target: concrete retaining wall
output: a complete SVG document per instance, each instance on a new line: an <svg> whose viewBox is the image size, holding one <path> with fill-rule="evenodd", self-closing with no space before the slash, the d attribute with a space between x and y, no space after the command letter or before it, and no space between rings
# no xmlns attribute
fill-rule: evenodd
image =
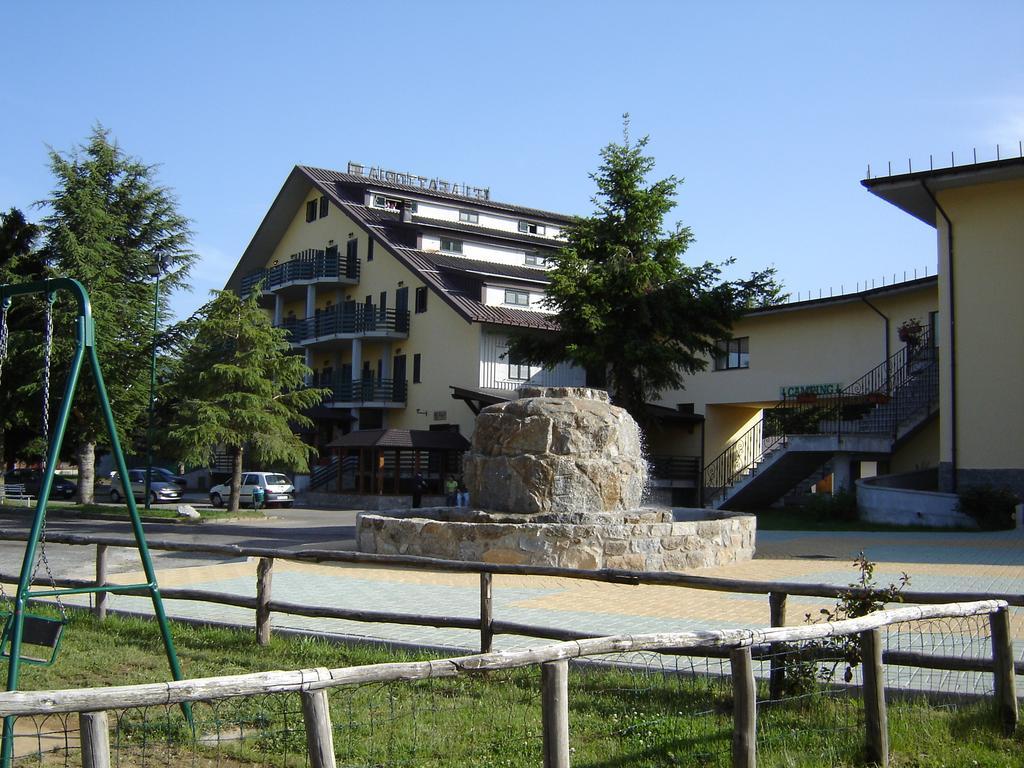
<svg viewBox="0 0 1024 768"><path fill-rule="evenodd" d="M958 498L956 494L919 490L920 486L928 482L921 472L916 472L903 475L890 475L864 479L856 481L857 503L860 519L870 522L898 525L961 528L978 528L973 519L957 510Z"/></svg>

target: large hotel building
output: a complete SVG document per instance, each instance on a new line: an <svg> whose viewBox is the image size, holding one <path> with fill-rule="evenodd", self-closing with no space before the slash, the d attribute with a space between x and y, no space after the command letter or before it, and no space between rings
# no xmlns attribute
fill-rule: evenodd
<svg viewBox="0 0 1024 768"><path fill-rule="evenodd" d="M1024 381L1024 252L1024 158L864 180L866 189L937 230L937 269L927 275L902 276L836 296L824 296L754 311L742 318L706 369L649 407L655 424L647 436L657 497L671 503L759 509L814 484L884 494L892 484L874 476L898 475L903 492L952 491L978 481L1024 489L1024 408L1008 395ZM321 466L311 474L311 490L361 496L365 506L401 504L415 471L423 472L436 484L455 471L480 407L508 398L522 385L584 386L586 373L567 364L548 371L507 355L509 331L524 328L543 333L551 321L543 303L549 261L571 216L491 200L490 190L350 163L344 172L295 166L226 284L244 296L259 287L263 304L331 395L313 414L316 426L307 438L321 451Z"/></svg>

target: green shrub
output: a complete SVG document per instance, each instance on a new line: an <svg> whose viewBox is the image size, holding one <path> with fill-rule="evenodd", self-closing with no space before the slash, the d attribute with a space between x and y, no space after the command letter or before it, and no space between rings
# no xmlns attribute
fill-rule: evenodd
<svg viewBox="0 0 1024 768"><path fill-rule="evenodd" d="M1007 488L988 485L973 485L962 489L959 493L958 510L974 519L982 530L1002 530L1014 527L1014 510L1019 500L1014 492Z"/></svg>
<svg viewBox="0 0 1024 768"><path fill-rule="evenodd" d="M842 490L833 494L821 493L811 494L804 505L805 510L820 521L836 520L841 521L854 521L858 519L858 513L855 493L847 490Z"/></svg>

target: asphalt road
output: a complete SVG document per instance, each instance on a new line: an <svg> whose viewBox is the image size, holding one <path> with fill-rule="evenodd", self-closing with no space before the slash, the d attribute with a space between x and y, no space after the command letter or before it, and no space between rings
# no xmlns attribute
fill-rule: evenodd
<svg viewBox="0 0 1024 768"><path fill-rule="evenodd" d="M229 521L171 522L144 522L143 527L148 541L165 540L181 543L200 542L272 547L299 551L312 548L350 550L355 548L355 521L357 512L300 508L268 510L266 519L247 518ZM80 577L93 574L95 566L95 549L91 547L62 545L51 542L45 549L46 559L54 576ZM132 536L128 521L62 516L56 507L51 507L46 526L46 531L84 535L95 534ZM156 568L172 568L226 561L223 557L204 553L164 552L153 549L151 553ZM25 550L25 542L1 540L0 545L0 574L15 575L20 572ZM111 572L134 570L140 566L136 548L130 547L108 549L108 567ZM0 514L0 532L28 534L34 509L26 507L24 513L5 511ZM201 513L209 504L191 500L191 504ZM45 565L40 565L36 579L45 579Z"/></svg>

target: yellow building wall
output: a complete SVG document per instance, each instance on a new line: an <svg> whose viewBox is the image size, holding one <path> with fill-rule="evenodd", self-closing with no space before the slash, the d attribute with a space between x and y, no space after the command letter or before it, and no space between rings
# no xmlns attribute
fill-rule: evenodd
<svg viewBox="0 0 1024 768"><path fill-rule="evenodd" d="M353 221L343 214L341 210L331 204L327 216L307 223L305 219L306 202L313 200L318 201L321 196L320 191L312 188L298 208L294 217L266 263L265 268L272 267L289 259L293 255L307 249L324 249L332 239L339 247L340 254L344 255L349 233L362 234Z"/></svg>
<svg viewBox="0 0 1024 768"><path fill-rule="evenodd" d="M683 403L694 403L695 411L706 415L705 458L709 462L740 433L750 414L773 405L781 399L780 387L826 384L849 385L886 360L886 325L883 318L862 300L847 301L798 307L745 317L736 323L733 332L735 338L748 337L750 368L715 371L710 361L707 370L686 378L685 389L663 393L661 404L670 407ZM912 317L927 325L929 313L939 309L936 282L924 285L895 290L891 293L872 296L868 299L889 321L888 354L894 354L904 345L897 337L899 324ZM745 407L730 410L726 405Z"/></svg>
<svg viewBox="0 0 1024 768"><path fill-rule="evenodd" d="M671 407L678 403L693 402L698 413L703 411L707 404L770 404L780 400L780 387L820 384L848 385L884 361L886 357L885 324L883 318L861 300L848 302L795 308L742 318L734 327L733 337L749 337L750 368L715 371L710 361L706 370L686 378L685 389L664 393L662 403ZM870 302L889 318L889 353L893 354L903 345L896 336L900 322L913 317L927 325L928 314L938 308L935 282L901 293L871 297Z"/></svg>
<svg viewBox="0 0 1024 768"><path fill-rule="evenodd" d="M335 287L315 286L315 308L322 309L350 299L362 304L368 294L376 307L381 291L387 291L387 308L396 307L396 289L408 287L410 322L408 338L386 342L363 340L361 357L376 374L378 359L386 359L393 374L393 356L405 354L408 400L405 408L385 410L384 425L393 428L428 429L431 424L458 424L462 433L471 436L475 423L475 416L465 403L451 398L450 385L477 386L480 325L469 323L432 291L428 293L427 312L417 314L414 310L416 289L425 285L378 242L374 244L374 259L367 261L370 235L332 204L327 216L311 222L305 220L306 201L320 199L319 190L311 189L267 262L269 268L306 249L324 249L332 239L343 257L352 236L359 241L360 279L358 285ZM342 365L352 361L352 342L341 341L312 348L311 367L318 371L328 366L339 372ZM304 298L287 301L283 307L285 317L292 311L298 319L309 315ZM413 355L421 354L421 383L413 383ZM441 412L446 412L446 418L434 419Z"/></svg>
<svg viewBox="0 0 1024 768"><path fill-rule="evenodd" d="M937 467L939 455L940 423L939 418L934 418L910 438L891 456L889 463L888 474L897 474L924 469L931 469Z"/></svg>
<svg viewBox="0 0 1024 768"><path fill-rule="evenodd" d="M1024 180L1014 180L946 190L938 193L938 201L953 222L954 245L953 284L955 289L956 421L957 468L962 469L1024 469L1024 410L1017 396L1024 378ZM942 363L941 412L944 419L941 440L941 461L952 462L952 413L949 388L951 377L949 354L940 357ZM944 218L938 217L937 231L940 260L947 268L940 271L940 295L948 305L949 287L947 228ZM949 317L947 306L943 306L943 317Z"/></svg>
<svg viewBox="0 0 1024 768"><path fill-rule="evenodd" d="M705 465L711 463L727 445L752 427L761 418L761 408L725 405L710 405L706 407L705 438Z"/></svg>

